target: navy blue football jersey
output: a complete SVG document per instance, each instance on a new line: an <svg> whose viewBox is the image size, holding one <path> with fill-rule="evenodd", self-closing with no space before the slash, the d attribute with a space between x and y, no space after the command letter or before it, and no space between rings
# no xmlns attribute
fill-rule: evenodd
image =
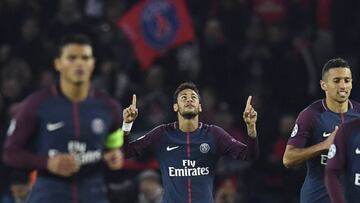
<svg viewBox="0 0 360 203"><path fill-rule="evenodd" d="M5 146L5 160L14 167L19 168L37 169L40 175L53 176L47 170L47 157L55 155L59 153L69 153L74 154L81 164L80 171L76 174L77 178L95 175L101 173L102 156L106 139L110 133L120 128L122 123L122 113L119 104L109 96L97 90L91 89L88 98L80 102L71 102L59 91L59 87L55 86L51 88L38 91L29 96L23 103L20 110L12 120L8 132L8 136Z"/></svg>
<svg viewBox="0 0 360 203"><path fill-rule="evenodd" d="M130 156L139 156L150 151L154 152L156 157L159 161L164 189L163 203L206 203L213 202L213 183L216 163L220 156L227 155L237 159L253 159L258 157L259 152L257 139L247 137L245 144L237 141L221 128L216 126L199 123L199 128L192 132L183 132L178 127L178 122L169 124L161 125L129 144L127 151Z"/></svg>
<svg viewBox="0 0 360 203"><path fill-rule="evenodd" d="M360 117L360 107L359 103L353 101L349 101L349 110L345 113L335 113L328 109L325 100L318 100L303 110L299 115L296 121L294 128L288 141L288 145L291 145L300 148L308 147L319 143L325 140L335 129L335 127L346 121ZM324 181L324 175L328 151L326 150L318 156L312 158L306 161L307 173L301 190L300 201L302 203L326 203L330 202L326 189Z"/></svg>

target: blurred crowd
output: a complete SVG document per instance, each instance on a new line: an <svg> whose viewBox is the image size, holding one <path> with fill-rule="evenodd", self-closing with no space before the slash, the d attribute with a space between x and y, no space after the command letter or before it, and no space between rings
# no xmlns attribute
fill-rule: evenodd
<svg viewBox="0 0 360 203"><path fill-rule="evenodd" d="M57 74L53 67L52 60L56 51L56 43L64 34L80 32L89 35L94 43L97 66L93 80L93 85L106 91L115 97L124 107L131 103L131 94L136 93L138 97L139 117L133 128L135 135L140 135L159 124L175 121L175 115L172 111L172 95L175 88L180 82L192 80L199 85L203 110L199 120L221 126L240 141L244 135L244 125L242 119L242 113L248 94L253 96L253 105L258 113L258 132L260 141L261 157L259 161L252 163L224 158L218 163L214 196L216 203L255 202L298 202L299 189L304 173L303 169L285 169L282 164L284 149L298 112L314 100L323 97L319 84L322 65L331 57L342 57L348 60L353 68L354 78L353 98L360 98L360 94L357 81L359 60L360 30L360 2L355 0L204 0L186 1L196 34L196 40L165 52L146 72L141 70L133 54L131 45L116 24L119 18L139 1L130 0L0 0L0 148L2 147L10 120L20 107L22 101L31 91L49 86L57 81ZM134 160L127 160L123 170L107 173L109 194L112 203L156 203L161 201L162 187L158 171L158 164L150 156ZM16 192L11 185L28 181L28 177L22 177L6 166L0 162L0 194L4 202L10 202L10 196Z"/></svg>

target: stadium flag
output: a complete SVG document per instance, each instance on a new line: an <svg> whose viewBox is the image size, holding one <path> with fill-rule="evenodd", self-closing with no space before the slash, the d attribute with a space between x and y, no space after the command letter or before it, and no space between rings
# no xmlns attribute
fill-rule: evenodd
<svg viewBox="0 0 360 203"><path fill-rule="evenodd" d="M138 3L134 6L118 20L117 25L125 34L132 44L135 56L143 70L146 70L153 62L155 58L166 52L168 50L186 42L194 41L194 32L191 20L186 5L185 0L145 0Z"/></svg>

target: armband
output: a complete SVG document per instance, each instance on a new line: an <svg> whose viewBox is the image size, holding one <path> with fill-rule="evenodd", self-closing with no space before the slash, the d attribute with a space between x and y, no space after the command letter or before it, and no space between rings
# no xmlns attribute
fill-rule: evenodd
<svg viewBox="0 0 360 203"><path fill-rule="evenodd" d="M108 149L112 149L119 148L124 144L124 132L123 130L119 128L119 129L112 133L108 136L105 143L105 147Z"/></svg>

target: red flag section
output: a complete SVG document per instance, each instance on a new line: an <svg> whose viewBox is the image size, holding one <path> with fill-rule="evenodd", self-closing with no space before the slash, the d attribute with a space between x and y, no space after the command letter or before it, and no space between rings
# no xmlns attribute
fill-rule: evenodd
<svg viewBox="0 0 360 203"><path fill-rule="evenodd" d="M145 0L135 5L134 7L118 20L117 25L120 27L131 42L137 59L143 70L145 70L153 63L154 59L169 49L177 46L183 43L191 41L194 39L194 32L191 20L184 0Z"/></svg>

